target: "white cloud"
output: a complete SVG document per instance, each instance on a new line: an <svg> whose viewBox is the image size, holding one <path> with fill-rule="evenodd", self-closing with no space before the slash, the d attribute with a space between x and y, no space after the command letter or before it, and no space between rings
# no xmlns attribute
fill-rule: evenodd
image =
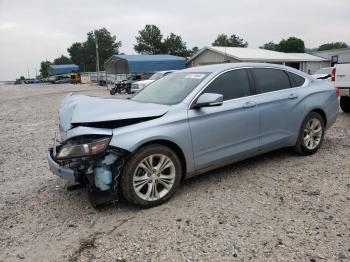
<svg viewBox="0 0 350 262"><path fill-rule="evenodd" d="M7 22L3 22L1 23L0 24L0 31L3 31L3 33L9 30L12 30L16 28L17 26L16 24Z"/></svg>

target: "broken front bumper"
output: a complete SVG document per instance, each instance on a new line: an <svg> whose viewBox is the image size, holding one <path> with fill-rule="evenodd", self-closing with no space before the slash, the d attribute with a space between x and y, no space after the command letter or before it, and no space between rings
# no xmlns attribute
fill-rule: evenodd
<svg viewBox="0 0 350 262"><path fill-rule="evenodd" d="M53 152L53 150L51 147L48 151L48 156L47 156L50 169L54 174L66 180L77 182L77 179L75 175L75 171L72 169L66 166L62 166L54 160L52 156Z"/></svg>

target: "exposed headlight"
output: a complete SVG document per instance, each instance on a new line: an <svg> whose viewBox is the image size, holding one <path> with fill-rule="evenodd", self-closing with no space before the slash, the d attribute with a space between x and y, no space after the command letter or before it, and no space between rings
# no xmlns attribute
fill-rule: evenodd
<svg viewBox="0 0 350 262"><path fill-rule="evenodd" d="M104 139L99 139L88 142L90 143L77 144L73 144L65 145L60 148L56 157L56 159L60 160L61 159L66 159L84 157L92 156L97 155L102 153L106 150L110 140L110 138L102 138Z"/></svg>

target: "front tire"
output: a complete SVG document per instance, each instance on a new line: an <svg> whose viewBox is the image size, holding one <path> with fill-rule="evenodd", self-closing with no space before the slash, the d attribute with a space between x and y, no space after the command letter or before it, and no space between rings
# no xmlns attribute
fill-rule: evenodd
<svg viewBox="0 0 350 262"><path fill-rule="evenodd" d="M321 115L316 112L312 112L307 115L302 124L299 133L298 139L294 149L298 154L305 155L310 155L316 153L321 146L324 137L325 127L324 121Z"/></svg>
<svg viewBox="0 0 350 262"><path fill-rule="evenodd" d="M174 151L167 147L159 144L154 144L143 147L130 157L125 164L121 177L121 188L124 198L129 202L143 208L147 208L159 205L167 201L174 194L180 183L182 171L181 163L178 157Z"/></svg>
<svg viewBox="0 0 350 262"><path fill-rule="evenodd" d="M348 113L350 112L350 97L348 96L341 96L340 99L340 106L343 112Z"/></svg>

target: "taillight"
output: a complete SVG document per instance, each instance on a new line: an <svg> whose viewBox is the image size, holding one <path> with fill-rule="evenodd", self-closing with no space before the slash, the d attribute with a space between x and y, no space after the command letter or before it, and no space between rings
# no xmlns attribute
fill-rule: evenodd
<svg viewBox="0 0 350 262"><path fill-rule="evenodd" d="M340 92L339 88L336 88L336 96L339 97L340 96Z"/></svg>
<svg viewBox="0 0 350 262"><path fill-rule="evenodd" d="M336 68L333 68L331 74L331 81L335 81L336 72Z"/></svg>

